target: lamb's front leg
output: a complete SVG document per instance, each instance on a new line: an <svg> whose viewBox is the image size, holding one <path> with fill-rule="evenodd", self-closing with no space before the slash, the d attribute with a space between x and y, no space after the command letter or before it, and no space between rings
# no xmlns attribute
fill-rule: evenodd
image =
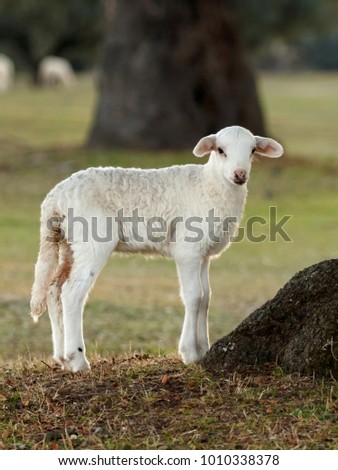
<svg viewBox="0 0 338 470"><path fill-rule="evenodd" d="M208 258L207 258L202 261L201 265L200 276L203 294L198 315L198 319L197 338L198 348L202 357L203 357L209 349L209 343L208 320L208 313L210 301L211 293L210 285L209 280L209 268L210 262Z"/></svg>
<svg viewBox="0 0 338 470"><path fill-rule="evenodd" d="M200 259L191 259L186 261L184 260L176 261L180 285L180 292L185 308L185 314L183 326L179 344L179 354L185 364L189 364L198 361L202 358L202 354L198 345L197 335L198 325L198 315L203 295L200 278L200 269L201 263Z"/></svg>

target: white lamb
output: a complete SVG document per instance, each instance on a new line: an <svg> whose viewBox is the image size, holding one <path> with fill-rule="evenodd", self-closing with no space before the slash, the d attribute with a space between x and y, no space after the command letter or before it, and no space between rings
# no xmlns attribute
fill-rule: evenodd
<svg viewBox="0 0 338 470"><path fill-rule="evenodd" d="M15 67L13 62L9 57L4 54L0 54L0 92L5 92L12 86L14 82L15 72Z"/></svg>
<svg viewBox="0 0 338 470"><path fill-rule="evenodd" d="M68 60L60 57L49 56L42 59L39 65L38 74L38 79L41 84L49 86L60 85L67 87L71 86L75 81L75 75L72 67Z"/></svg>
<svg viewBox="0 0 338 470"><path fill-rule="evenodd" d="M174 259L177 266L181 295L185 308L185 316L179 344L179 354L185 364L199 361L209 349L209 342L207 318L210 298L209 275L209 261L228 247L241 219L247 193L247 182L254 153L274 158L282 156L283 147L273 139L255 136L250 131L234 125L201 139L192 152L198 157L211 153L208 162L202 166L193 164L157 169L90 168L76 173L60 183L48 194L42 205L40 250L35 270L35 280L32 291L31 314L35 322L48 306L53 335L54 359L64 368L75 372L90 368L85 353L82 322L83 310L89 291L112 252L139 252L160 254Z"/></svg>

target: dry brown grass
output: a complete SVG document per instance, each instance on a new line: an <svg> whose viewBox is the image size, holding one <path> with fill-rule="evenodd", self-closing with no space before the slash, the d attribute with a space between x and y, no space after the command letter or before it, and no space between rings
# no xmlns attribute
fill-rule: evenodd
<svg viewBox="0 0 338 470"><path fill-rule="evenodd" d="M145 354L106 359L98 357L92 362L92 372L75 374L60 371L56 366L42 362L35 362L4 368L1 375L0 394L1 421L0 428L0 448L5 449L266 449L338 449L337 403L338 391L337 383L319 382L311 378L294 375L284 375L281 370L273 366L268 366L262 370L250 370L224 377L217 377L206 374L199 366L184 367L175 357L152 357Z"/></svg>

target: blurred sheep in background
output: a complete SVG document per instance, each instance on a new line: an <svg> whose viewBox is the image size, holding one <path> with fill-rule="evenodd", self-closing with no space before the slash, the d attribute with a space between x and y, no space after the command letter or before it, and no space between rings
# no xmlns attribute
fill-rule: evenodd
<svg viewBox="0 0 338 470"><path fill-rule="evenodd" d="M76 80L74 72L70 62L66 59L59 57L52 56L48 56L41 60L38 71L38 82L42 85L51 86L60 85L66 87L68 87L74 84Z"/></svg>
<svg viewBox="0 0 338 470"><path fill-rule="evenodd" d="M13 62L9 57L4 54L0 54L0 92L5 92L13 85L15 77L15 67Z"/></svg>

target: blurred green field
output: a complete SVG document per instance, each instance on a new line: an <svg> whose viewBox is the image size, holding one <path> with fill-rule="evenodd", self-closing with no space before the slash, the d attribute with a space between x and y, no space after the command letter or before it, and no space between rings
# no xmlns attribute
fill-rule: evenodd
<svg viewBox="0 0 338 470"><path fill-rule="evenodd" d="M332 159L337 162L338 156L338 132L337 128L338 116L338 73L309 73L290 74L262 75L259 80L259 87L262 99L262 103L269 129L272 133L280 138L285 146L287 153L295 157L301 157L307 160L327 160Z"/></svg>
<svg viewBox="0 0 338 470"><path fill-rule="evenodd" d="M261 159L255 164L249 185L249 196L243 223L252 215L268 216L270 206L277 206L279 219L284 215L292 216L284 228L293 242L285 242L279 236L276 242L251 243L247 240L234 244L222 257L212 263L211 280L213 294L210 316L211 341L215 340L230 331L250 312L269 298L298 270L323 259L337 256L338 202L338 131L338 75L301 74L297 75L262 75L259 84L270 135L280 139L286 150L286 157L274 162ZM7 94L0 95L0 339L0 356L4 362L21 356L48 356L52 350L48 315L44 316L37 326L29 318L29 298L38 246L39 224L39 204L53 185L73 172L89 166L106 165L157 167L178 163L196 162L191 153L154 153L115 151L88 151L81 149L93 116L95 101L95 88L90 77L83 77L74 88L68 90L31 88L22 81ZM151 353L175 351L183 318L183 308L178 297L178 287L174 262L161 259L146 260L143 256L114 256L105 268L90 297L85 314L85 336L90 354L96 351L110 354L138 350Z"/></svg>

